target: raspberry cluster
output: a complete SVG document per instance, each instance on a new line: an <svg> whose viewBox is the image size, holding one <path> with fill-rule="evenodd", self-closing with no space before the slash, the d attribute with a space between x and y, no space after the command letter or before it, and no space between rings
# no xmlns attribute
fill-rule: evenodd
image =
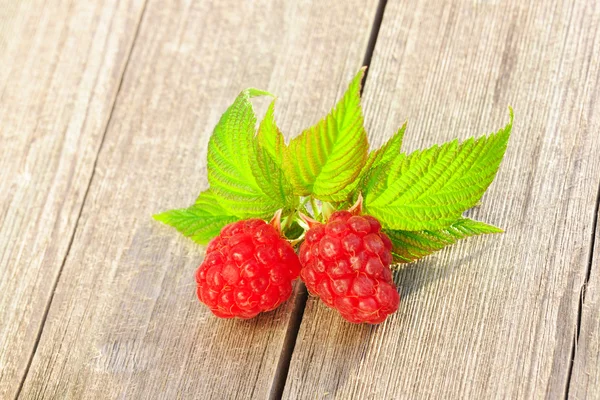
<svg viewBox="0 0 600 400"><path fill-rule="evenodd" d="M354 215L348 211L336 211L324 225L313 220L300 249L298 257L291 246L274 226L258 219L240 221L227 225L208 245L205 259L196 272L197 296L216 316L224 318L252 318L261 312L273 310L291 296L293 280L300 275L310 292L323 300L327 306L337 309L346 320L355 323L380 323L398 309L400 298L392 279L390 267L392 242L381 230L381 224L374 217Z"/></svg>
<svg viewBox="0 0 600 400"><path fill-rule="evenodd" d="M224 318L240 317L245 319L254 317L261 312L273 310L290 297L292 290L292 281L298 276L300 269L299 260L292 247L278 232L272 225L256 218L229 224L222 229L220 235L214 238L208 245L205 258L196 273L197 291L198 298L209 307L216 316Z"/></svg>
<svg viewBox="0 0 600 400"><path fill-rule="evenodd" d="M392 260L391 248L392 244L390 240L381 230L381 225L378 220L370 216L355 216L347 211L334 212L326 224L314 224L307 232L299 253L302 266L301 276L309 291L319 297L330 307L337 309L346 320L355 323L365 322L375 324L383 322L387 316L398 309L400 298L392 279L390 267Z"/></svg>

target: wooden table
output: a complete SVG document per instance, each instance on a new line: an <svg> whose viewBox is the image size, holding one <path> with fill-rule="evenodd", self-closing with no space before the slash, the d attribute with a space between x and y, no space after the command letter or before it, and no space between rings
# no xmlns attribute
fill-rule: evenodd
<svg viewBox="0 0 600 400"><path fill-rule="evenodd" d="M394 0L300 1L242 0L214 1L112 0L82 1L4 0L0 8L0 399L48 399L239 398L372 399L600 398L600 239L596 228L600 182L600 1L590 0ZM380 145L408 118L405 150L493 131L507 123L509 103L515 109L515 123L506 158L483 203L467 214L507 229L503 236L471 238L445 251L400 269L395 276L402 293L401 309L381 326L350 325L297 285L293 299L277 310L249 321L217 320L195 298L193 273L203 256L203 249L150 218L156 211L188 205L207 184L205 164L207 140L219 117L241 89L253 86L279 95L277 119L288 138L314 122L332 106L361 64L370 65L363 96L367 128L373 145Z"/></svg>

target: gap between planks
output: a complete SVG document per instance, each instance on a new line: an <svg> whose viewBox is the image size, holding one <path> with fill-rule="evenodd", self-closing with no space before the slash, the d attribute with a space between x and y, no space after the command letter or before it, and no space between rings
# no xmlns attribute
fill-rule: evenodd
<svg viewBox="0 0 600 400"><path fill-rule="evenodd" d="M308 298L308 293L304 283L298 280L298 289L294 300L295 302L293 310L291 314L283 345L275 372L274 379L271 388L269 399L273 400L282 398L286 383L293 353L296 343L302 321ZM373 22L368 43L363 60L362 65L368 67L371 62L388 0L379 0L375 16ZM361 96L368 80L369 67L364 74L361 90Z"/></svg>
<svg viewBox="0 0 600 400"><path fill-rule="evenodd" d="M53 301L55 292L66 262L69 256L70 252L79 224L83 209L87 199L90 188L96 172L97 164L99 155L103 147L105 138L113 116L118 96L121 90L126 70L127 71L133 50L139 34L141 24L146 10L147 0L144 0L141 13L137 22L135 31L119 81L117 89L113 98L110 112L103 130L102 136L94 161L91 174L78 212L74 227L71 234L65 255L62 261L56 278L52 285L51 295L46 305L40 325L36 336L34 345L28 359L27 365L14 398L15 400L19 398L30 369L32 362L38 348L41 336L43 332L50 308Z"/></svg>
<svg viewBox="0 0 600 400"><path fill-rule="evenodd" d="M582 321L583 309L585 303L587 287L589 284L594 257L598 218L598 216L600 209L600 183L599 181L596 199L596 203L592 223L592 229L589 254L585 278L580 290L580 300L578 308L577 323L572 347L570 363L567 378L567 382L565 386L564 398L568 400L571 386L576 355L579 341Z"/></svg>

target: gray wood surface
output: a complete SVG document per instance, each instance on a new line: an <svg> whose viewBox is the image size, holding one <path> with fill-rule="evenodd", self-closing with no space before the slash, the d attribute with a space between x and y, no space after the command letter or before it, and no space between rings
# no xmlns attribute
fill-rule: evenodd
<svg viewBox="0 0 600 400"><path fill-rule="evenodd" d="M0 0L0 399L107 398L276 398L281 388L288 399L551 398L600 399L600 227L596 227L600 175L600 1L443 0L259 1L20 1ZM155 212L188 205L207 184L205 163L207 139L221 114L243 88L253 86L278 94L276 119L289 138L328 112L376 43L363 97L367 126L373 145L382 144L408 118L404 150L491 132L508 122L507 104L515 109L515 124L504 164L482 203L467 215L505 228L506 234L470 239L419 262L402 267L395 275L402 297L400 311L378 327L350 325L313 297L305 304L300 284L294 298L277 310L249 321L216 320L196 299L193 273L203 257L203 249L149 218ZM258 113L265 111L268 100L256 99ZM376 16L385 3L383 22Z"/></svg>
<svg viewBox="0 0 600 400"><path fill-rule="evenodd" d="M12 399L17 392L32 354L52 292L74 231L127 58L132 45L143 1L118 2L112 1L74 2L14 1L0 1L0 399Z"/></svg>
<svg viewBox="0 0 600 400"><path fill-rule="evenodd" d="M577 345L569 393L569 397L573 399L600 399L600 393L600 227L597 226L595 234L594 252L590 267L590 276L588 285L582 287L581 305L582 309L581 325Z"/></svg>
<svg viewBox="0 0 600 400"><path fill-rule="evenodd" d="M149 218L156 211L188 205L206 184L205 160L207 139L220 115L242 89L249 86L264 88L280 95L278 120L285 131L294 132L314 122L331 107L363 61L378 2L358 0L325 4L320 1L290 2L255 1L177 2L149 0L100 153L85 205L49 311L48 318L21 395L23 399L44 398L264 398L270 395L294 302L250 321L228 321L215 319L195 298L194 270L202 258L202 248Z"/></svg>
<svg viewBox="0 0 600 400"><path fill-rule="evenodd" d="M404 267L395 275L403 296L399 312L379 327L350 325L315 299L309 299L297 339L284 394L285 398L387 399L408 398L478 399L495 398L564 398L567 392L573 345L577 329L580 292L586 278L600 172L600 3L579 1L410 1L388 0L364 94L368 131L377 145L393 134L406 117L409 121L404 146L406 150L496 130L508 120L507 104L513 105L516 119L506 158L482 205L468 215L506 228L505 235L474 238L420 262ZM597 287L598 259L594 261L579 347L587 352L578 356L573 378L579 383L572 394L598 398L598 322Z"/></svg>

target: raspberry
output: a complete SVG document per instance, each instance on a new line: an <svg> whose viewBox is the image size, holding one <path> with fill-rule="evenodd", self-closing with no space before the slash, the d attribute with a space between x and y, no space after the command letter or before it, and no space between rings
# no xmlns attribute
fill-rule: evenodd
<svg viewBox="0 0 600 400"><path fill-rule="evenodd" d="M399 305L400 297L393 282L390 266L392 259L390 239L381 230L381 225L378 220L370 216L355 216L348 211L339 211L334 213L326 224L315 223L307 232L299 253L302 266L301 276L309 291L322 299L327 306L338 310L345 319L354 323L365 322L375 324L383 322L388 315L396 311Z"/></svg>
<svg viewBox="0 0 600 400"><path fill-rule="evenodd" d="M216 316L224 318L240 317L245 319L254 317L261 312L273 310L290 297L292 290L292 281L299 276L300 266L298 258L290 244L284 240L273 226L259 219L250 219L229 224L222 229L220 235L214 238L207 246L205 259L196 271L197 295L201 302L207 305Z"/></svg>

